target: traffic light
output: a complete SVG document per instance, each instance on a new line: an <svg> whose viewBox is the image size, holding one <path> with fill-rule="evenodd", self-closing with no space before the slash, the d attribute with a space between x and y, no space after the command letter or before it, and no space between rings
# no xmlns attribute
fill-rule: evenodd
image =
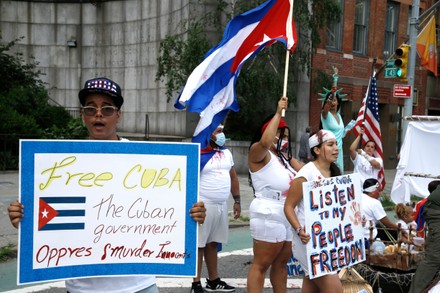
<svg viewBox="0 0 440 293"><path fill-rule="evenodd" d="M394 62L394 64L397 68L397 77L402 80L407 80L407 75L408 57L410 46L406 44L402 44L395 52L396 58Z"/></svg>

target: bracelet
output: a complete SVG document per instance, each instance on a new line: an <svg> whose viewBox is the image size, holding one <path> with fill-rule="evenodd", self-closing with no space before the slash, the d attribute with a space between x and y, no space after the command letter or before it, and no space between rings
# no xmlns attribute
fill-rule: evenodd
<svg viewBox="0 0 440 293"><path fill-rule="evenodd" d="M235 204L240 204L240 201L238 200L233 203Z"/></svg>
<svg viewBox="0 0 440 293"><path fill-rule="evenodd" d="M297 234L298 236L299 234L303 229L303 228L304 227L300 226L296 229L295 230Z"/></svg>

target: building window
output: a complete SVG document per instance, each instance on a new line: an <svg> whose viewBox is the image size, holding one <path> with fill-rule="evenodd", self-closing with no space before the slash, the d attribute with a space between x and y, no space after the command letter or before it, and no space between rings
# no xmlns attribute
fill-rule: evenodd
<svg viewBox="0 0 440 293"><path fill-rule="evenodd" d="M342 12L340 21L331 23L327 28L327 48L333 49L336 50L341 50L342 41L343 19L343 11ZM337 0L342 10L343 10L343 0Z"/></svg>
<svg viewBox="0 0 440 293"><path fill-rule="evenodd" d="M367 45L367 22L368 0L356 0L355 13L354 36L353 48L353 52L359 54L366 55Z"/></svg>
<svg viewBox="0 0 440 293"><path fill-rule="evenodd" d="M385 36L384 45L384 59L389 58L394 52L396 48L398 19L399 5L394 2L388 1L387 5L386 18Z"/></svg>

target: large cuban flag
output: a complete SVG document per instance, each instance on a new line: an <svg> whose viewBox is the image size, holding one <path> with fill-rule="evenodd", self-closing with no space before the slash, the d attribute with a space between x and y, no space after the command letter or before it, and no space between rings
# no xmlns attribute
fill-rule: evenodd
<svg viewBox="0 0 440 293"><path fill-rule="evenodd" d="M200 114L200 119L193 136L193 142L199 142L204 149L209 143L210 135L225 118L229 109L237 112L239 108L235 93L235 85L241 68L244 62L267 46L277 41L284 43L288 50L293 51L296 45L297 36L292 14L293 0L269 0L256 8L234 18L228 23L221 42L207 53L202 63L198 65L189 77L184 88L175 103L175 107L182 110L186 105L189 112L196 112Z"/></svg>

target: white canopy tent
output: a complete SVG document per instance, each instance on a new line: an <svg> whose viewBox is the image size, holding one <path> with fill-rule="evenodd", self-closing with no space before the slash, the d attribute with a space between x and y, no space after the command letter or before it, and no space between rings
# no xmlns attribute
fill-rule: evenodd
<svg viewBox="0 0 440 293"><path fill-rule="evenodd" d="M412 116L404 118L410 120L400 154L400 159L397 167L396 175L391 192L391 199L396 203L406 203L410 202L410 196L413 195L423 198L427 197L429 193L427 188L429 183L433 180L440 180L440 117L434 116Z"/></svg>

